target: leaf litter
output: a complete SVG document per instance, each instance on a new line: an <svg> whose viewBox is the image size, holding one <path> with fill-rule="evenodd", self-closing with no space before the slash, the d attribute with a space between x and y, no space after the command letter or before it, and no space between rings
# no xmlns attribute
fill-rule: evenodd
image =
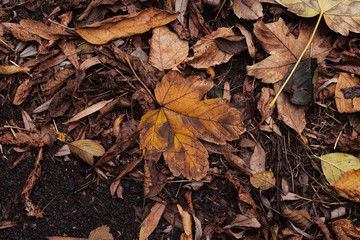
<svg viewBox="0 0 360 240"><path fill-rule="evenodd" d="M6 236L17 236L12 230L24 222L23 230L29 239L35 238L62 239L46 229L41 236L35 232L34 216L38 222L55 220L60 214L52 208L59 201L66 203L80 196L82 201L88 197L94 199L86 204L86 211L97 219L96 226L84 225L82 234L63 227L62 233L91 239L136 238L202 239L247 238L280 239L311 237L319 233L327 239L357 237L356 204L359 200L358 148L358 73L357 60L359 56L358 38L359 26L357 1L279 1L285 8L273 1L167 1L153 5L146 1L59 1L40 8L40 0L14 6L8 1L1 2L0 49L0 115L0 149L6 180L1 183L6 198L0 198L0 227L9 231ZM66 174L52 174L53 169L85 171L77 176L84 185L73 191L68 200L61 194L52 194L53 189L44 185L50 178L61 177L69 181ZM280 80L286 80L306 46L310 46L294 75L277 101L277 109L269 107L280 87ZM62 210L66 215L80 220L72 223L86 222L88 215L77 215L83 210L76 205ZM311 43L308 43L315 22L300 18L318 15L323 16L327 25L321 23ZM29 168L19 181L11 180L25 165ZM25 220L9 210L15 206L28 216ZM100 217L107 215L97 209L111 209L115 217ZM37 7L42 16L33 13ZM124 224L117 219L130 219ZM60 179L64 187L72 187ZM11 12L20 12L12 19ZM102 204L98 205L97 198L102 198ZM290 15L288 10L300 16ZM124 213L119 209L129 209Z"/></svg>

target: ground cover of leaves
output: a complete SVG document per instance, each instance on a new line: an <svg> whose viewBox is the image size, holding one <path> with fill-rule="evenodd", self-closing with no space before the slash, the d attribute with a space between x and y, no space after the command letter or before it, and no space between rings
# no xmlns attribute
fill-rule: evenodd
<svg viewBox="0 0 360 240"><path fill-rule="evenodd" d="M359 78L360 30L358 1L299 1L245 0L223 1L188 0L141 1L131 0L22 1L2 0L0 6L0 239L301 239L360 239L358 203L360 199L359 162ZM276 102L275 109L268 106L306 46L316 22L318 13L324 17L294 76Z"/></svg>

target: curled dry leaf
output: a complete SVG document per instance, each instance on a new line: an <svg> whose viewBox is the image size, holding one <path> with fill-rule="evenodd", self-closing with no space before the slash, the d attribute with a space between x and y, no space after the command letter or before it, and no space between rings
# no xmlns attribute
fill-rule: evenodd
<svg viewBox="0 0 360 240"><path fill-rule="evenodd" d="M188 54L189 48L188 42L180 39L177 34L172 32L165 26L164 26L153 29L153 35L149 42L150 46L149 63L153 66L161 71L171 69L175 67L179 64L185 60Z"/></svg>
<svg viewBox="0 0 360 240"><path fill-rule="evenodd" d="M243 215L239 215L241 214L236 215L236 218L229 224L224 227L224 229L234 228L238 228L242 229L247 228L260 228L261 226L260 222L257 219L254 214L250 211Z"/></svg>
<svg viewBox="0 0 360 240"><path fill-rule="evenodd" d="M146 240L155 229L158 224L161 217L164 211L166 206L163 204L158 202L151 208L150 212L141 224L140 228L139 239L140 240Z"/></svg>
<svg viewBox="0 0 360 240"><path fill-rule="evenodd" d="M105 149L97 142L93 140L87 139L82 139L84 140L80 140L72 142L73 143L68 143L70 151L70 152L83 160L87 163L92 166L94 163L94 156L100 157L105 153Z"/></svg>
<svg viewBox="0 0 360 240"><path fill-rule="evenodd" d="M312 23L302 23L299 31L299 35L297 38L292 34L288 34L289 30L284 21L280 17L279 21L266 24L261 20L257 21L254 25L254 33L260 42L265 51L271 55L260 62L250 66L247 66L248 75L261 79L266 83L274 83L282 79L288 71L289 67L297 61L308 41L312 33L313 25ZM317 32L313 40L312 51L312 57L317 59L318 62L323 61L331 49L328 39L325 35L318 33ZM303 59L306 59L310 57L310 49L304 55Z"/></svg>
<svg viewBox="0 0 360 240"><path fill-rule="evenodd" d="M309 228L312 224L311 218L308 212L304 210L292 210L287 208L283 210L282 215L288 219L297 227L302 228L300 229L305 229Z"/></svg>
<svg viewBox="0 0 360 240"><path fill-rule="evenodd" d="M192 225L191 216L187 211L183 210L183 208L178 204L177 203L177 207L182 218L183 227L184 229L184 233L182 233L180 239L183 240L191 240L193 239L192 234Z"/></svg>
<svg viewBox="0 0 360 240"><path fill-rule="evenodd" d="M277 2L287 7L289 11L293 12L298 15L304 17L314 17L322 12L326 23L332 30L346 36L349 34L349 31L360 33L360 9L359 0L350 0L346 1L340 0L334 0L330 1L326 0L274 0Z"/></svg>
<svg viewBox="0 0 360 240"><path fill-rule="evenodd" d="M346 88L354 87L358 85L360 83L360 79L358 77L352 76L348 73L340 73L339 76L336 86L335 93L335 99L337 108L340 113L350 113L359 112L360 110L360 97L356 97L347 99L345 98L344 93L341 89Z"/></svg>
<svg viewBox="0 0 360 240"><path fill-rule="evenodd" d="M259 188L264 191L269 189L275 186L276 180L272 171L261 171L263 172L258 172L254 174L250 177L250 182L255 188Z"/></svg>
<svg viewBox="0 0 360 240"><path fill-rule="evenodd" d="M233 55L224 52L219 49L215 41L216 38L224 38L229 37L235 35L231 28L218 28L217 30L205 36L198 41L192 48L194 52L194 56L189 58L188 59L188 64L195 68L206 68L228 62Z"/></svg>
<svg viewBox="0 0 360 240"><path fill-rule="evenodd" d="M88 240L112 240L114 239L112 234L110 232L110 228L108 226L104 225L103 225L91 231L88 237Z"/></svg>
<svg viewBox="0 0 360 240"><path fill-rule="evenodd" d="M128 37L146 32L153 28L165 25L172 21L176 19L179 13L171 13L167 11L153 8L148 8L143 11L137 13L126 15L120 16L116 16L106 20L89 25L81 27L76 28L76 32L83 38L90 43L100 45L119 38L123 38Z"/></svg>
<svg viewBox="0 0 360 240"><path fill-rule="evenodd" d="M331 153L320 156L322 169L325 177L330 184L330 185L334 185L340 178L344 173L351 170L352 169L356 169L354 170L360 169L360 159L352 155L338 152L339 153Z"/></svg>
<svg viewBox="0 0 360 240"><path fill-rule="evenodd" d="M209 166L208 159L208 154L205 148L198 139L199 138L206 141L222 145L226 145L226 140L236 140L245 130L241 120L241 113L234 108L230 108L228 102L220 98L202 100L207 91L212 88L213 82L194 76L190 76L185 79L179 72L171 71L163 77L162 82L155 87L155 96L161 108L145 114L142 118L138 128L140 131L140 145L144 152L145 158L157 161L163 152L165 160L173 174L178 177L181 174L189 179L199 180L206 176Z"/></svg>
<svg viewBox="0 0 360 240"><path fill-rule="evenodd" d="M351 170L342 175L340 178L333 186L336 190L339 195L355 202L360 202L360 169L355 170L351 168Z"/></svg>
<svg viewBox="0 0 360 240"><path fill-rule="evenodd" d="M245 38L249 54L252 59L255 59L256 48L255 47L252 39L252 35L246 28L241 25L237 23L234 25L239 29L241 33Z"/></svg>
<svg viewBox="0 0 360 240"><path fill-rule="evenodd" d="M339 219L331 223L332 228L334 233L335 233L336 239L342 239L347 240L360 239L360 233L359 229L355 227L353 222L351 220L347 219Z"/></svg>
<svg viewBox="0 0 360 240"><path fill-rule="evenodd" d="M236 16L241 19L241 18L249 20L255 20L263 16L263 9L261 4L259 0L234 0L233 3L233 10Z"/></svg>
<svg viewBox="0 0 360 240"><path fill-rule="evenodd" d="M23 73L27 74L31 71L30 70L28 67L24 67L12 65L0 65L0 75L10 75L18 73Z"/></svg>

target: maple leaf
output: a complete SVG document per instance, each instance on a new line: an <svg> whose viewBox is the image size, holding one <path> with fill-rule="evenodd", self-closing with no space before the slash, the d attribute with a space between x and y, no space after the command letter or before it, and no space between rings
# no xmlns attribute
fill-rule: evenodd
<svg viewBox="0 0 360 240"><path fill-rule="evenodd" d="M299 30L299 35L296 39L293 34L288 34L289 30L284 21L280 18L277 22L265 24L261 19L254 24L254 34L259 39L262 46L266 52L270 54L270 56L260 62L250 66L247 66L248 75L254 76L266 83L274 83L282 79L288 71L290 66L297 62L310 37L313 27L308 24L302 24ZM317 59L318 62L323 61L331 49L326 37L324 35L317 33L313 40L312 53L312 57ZM310 58L310 49L304 54L304 59Z"/></svg>
<svg viewBox="0 0 360 240"><path fill-rule="evenodd" d="M319 14L324 16L325 21L329 28L336 32L346 36L349 34L349 31L360 33L360 0L348 0L346 1L342 0L274 0L288 8L288 10L300 16L305 17L313 17Z"/></svg>
<svg viewBox="0 0 360 240"><path fill-rule="evenodd" d="M208 159L208 154L205 148L199 140L200 139L217 144L224 145L227 140L236 140L245 130L241 120L241 114L238 110L231 108L226 100L219 98L202 100L207 91L212 88L213 82L201 78L196 76L190 76L185 79L178 71L171 71L163 77L161 83L158 83L155 89L155 98L162 107L144 115L142 118L138 128L140 131L140 147L143 149L145 158L152 160L158 161L162 153L172 173L177 177L181 174L189 179L194 179L199 180L205 176L209 167Z"/></svg>

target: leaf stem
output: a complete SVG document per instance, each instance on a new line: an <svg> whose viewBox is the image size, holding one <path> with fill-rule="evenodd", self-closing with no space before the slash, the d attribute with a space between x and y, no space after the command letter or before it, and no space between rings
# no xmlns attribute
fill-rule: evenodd
<svg viewBox="0 0 360 240"><path fill-rule="evenodd" d="M299 57L295 65L287 78L277 93L275 97L271 103L269 105L270 107L274 107L276 101L282 91L294 73L298 66L305 53L309 47L313 39L318 28L320 22L325 11L321 10L316 24L314 28L313 32L308 42L303 51Z"/></svg>

